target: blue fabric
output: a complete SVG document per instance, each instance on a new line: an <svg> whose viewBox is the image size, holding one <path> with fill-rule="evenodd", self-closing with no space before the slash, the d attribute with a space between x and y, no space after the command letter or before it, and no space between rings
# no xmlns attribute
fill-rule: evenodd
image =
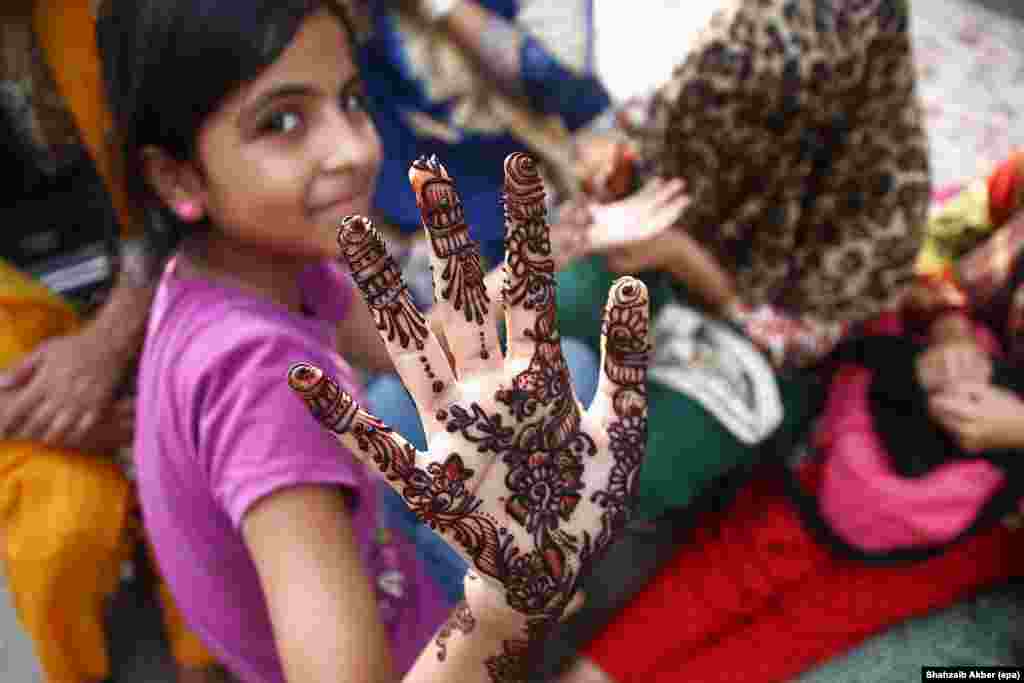
<svg viewBox="0 0 1024 683"><path fill-rule="evenodd" d="M359 60L365 79L371 111L384 147L384 155L375 198L375 208L386 219L407 234L420 229L420 215L408 182L408 165L421 155L437 154L457 181L473 237L481 244L481 253L491 266L500 263L504 257L503 247L504 229L500 197L503 180L502 162L507 155L524 149L524 144L510 134L486 135L463 131L461 140L453 145L441 140L420 138L403 117L403 112L420 112L450 124L454 101L431 101L423 84L415 77L394 18L384 3L376 3L373 18L373 35L360 49ZM609 95L599 81L589 74L577 75L564 67L535 40L529 40L523 45L521 78L531 103L544 113L561 115L568 129L575 130L604 112L612 104ZM510 21L515 19L519 10L516 0L476 0L485 8Z"/></svg>
<svg viewBox="0 0 1024 683"><path fill-rule="evenodd" d="M462 599L463 579L468 565L440 536L419 521L406 505L403 499L386 483L382 482L381 504L389 527L398 530L414 542L428 572L436 581L453 605ZM425 438L415 405L398 376L393 373L377 376L369 383L366 394L367 402L376 416L404 436L420 450L426 449ZM571 338L562 338L562 348L580 403L589 406L597 390L599 363L597 356L586 344Z"/></svg>

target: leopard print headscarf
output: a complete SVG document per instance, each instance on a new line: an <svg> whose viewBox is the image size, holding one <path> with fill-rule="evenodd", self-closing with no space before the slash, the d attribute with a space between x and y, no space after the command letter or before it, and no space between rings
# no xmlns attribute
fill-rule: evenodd
<svg viewBox="0 0 1024 683"><path fill-rule="evenodd" d="M650 173L686 179L693 201L679 221L733 274L748 304L766 305L829 322L862 320L894 304L912 277L930 198L930 169L921 107L917 98L907 8L903 0L726 0L671 78L652 98L643 127L632 132Z"/></svg>

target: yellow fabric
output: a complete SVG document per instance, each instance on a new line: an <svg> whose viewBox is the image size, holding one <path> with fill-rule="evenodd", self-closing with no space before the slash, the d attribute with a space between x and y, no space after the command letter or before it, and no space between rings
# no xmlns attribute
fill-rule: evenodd
<svg viewBox="0 0 1024 683"><path fill-rule="evenodd" d="M134 501L132 487L113 458L48 448L37 443L0 441L0 568L4 570L19 620L33 642L48 683L77 683L104 678L110 674L104 626L104 601L117 586L122 561L128 557L136 538L129 513ZM0 369L12 363L46 339L73 331L80 324L73 310L57 296L0 259ZM212 664L214 660L184 624L164 588L161 592L172 650L180 664L198 668Z"/></svg>
<svg viewBox="0 0 1024 683"><path fill-rule="evenodd" d="M45 287L24 275L0 258L0 370L4 369L49 337L67 334L75 330L80 322L71 307Z"/></svg>
<svg viewBox="0 0 1024 683"><path fill-rule="evenodd" d="M962 255L968 251L992 231L988 208L988 193L985 176L974 180L957 195L931 214L927 223L925 237L916 266L918 274L929 275L938 273L948 268Z"/></svg>
<svg viewBox="0 0 1024 683"><path fill-rule="evenodd" d="M31 638L48 683L76 683L108 677L109 669L104 624L104 601L118 585L121 564L130 549L125 532L130 491L128 482L113 461L89 455L48 449L35 443L0 441L0 521L4 528L3 566L19 621Z"/></svg>

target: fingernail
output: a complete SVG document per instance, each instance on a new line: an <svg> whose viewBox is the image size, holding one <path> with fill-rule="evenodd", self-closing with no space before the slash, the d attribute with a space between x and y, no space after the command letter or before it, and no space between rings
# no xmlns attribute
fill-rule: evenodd
<svg viewBox="0 0 1024 683"><path fill-rule="evenodd" d="M330 377L319 368L309 363L297 363L289 369L287 377L289 385L303 400L315 418L328 429L338 434L345 433L351 426L360 408L359 404Z"/></svg>

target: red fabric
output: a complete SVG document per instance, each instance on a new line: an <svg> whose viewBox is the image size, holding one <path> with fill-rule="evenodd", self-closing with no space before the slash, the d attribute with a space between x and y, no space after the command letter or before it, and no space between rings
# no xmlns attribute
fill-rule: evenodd
<svg viewBox="0 0 1024 683"><path fill-rule="evenodd" d="M1002 226L1020 207L1021 200L1024 195L1022 191L1024 182L1024 150L1014 152L1008 159L1002 162L988 179L989 217L994 229Z"/></svg>
<svg viewBox="0 0 1024 683"><path fill-rule="evenodd" d="M1009 554L1016 540L1002 526L975 537L935 559L908 566L884 568L835 559L804 530L777 477L765 472L741 492L732 507L723 514L706 516L693 542L681 547L676 556L583 651L618 682L679 680L768 682L785 680L854 646L872 634L907 617L949 605L965 593L1010 575L1022 562Z"/></svg>

